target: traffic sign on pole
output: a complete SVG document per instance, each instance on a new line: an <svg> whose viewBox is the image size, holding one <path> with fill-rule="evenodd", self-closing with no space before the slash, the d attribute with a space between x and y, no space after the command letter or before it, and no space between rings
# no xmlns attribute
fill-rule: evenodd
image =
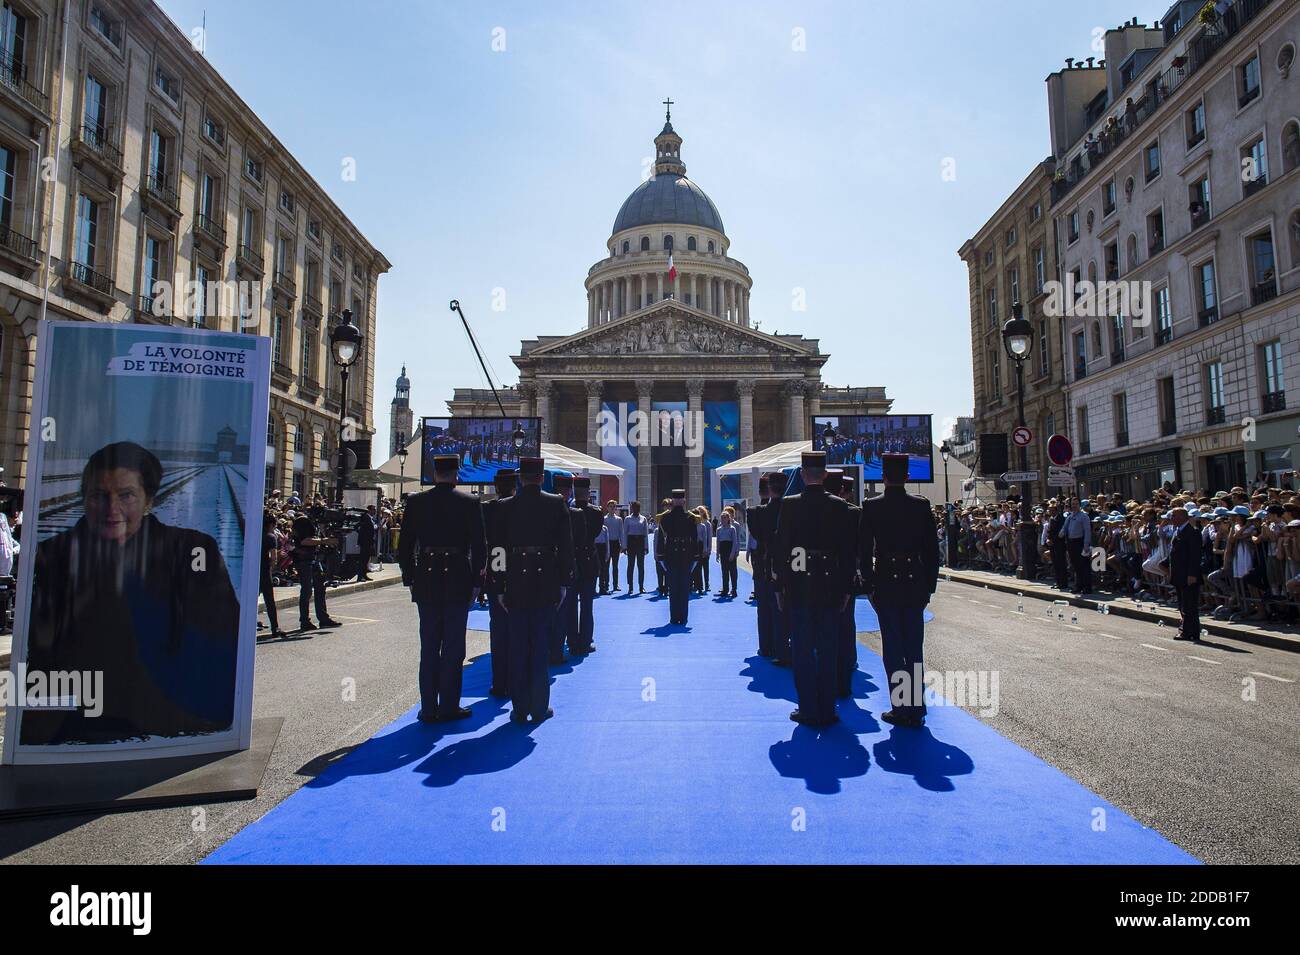
<svg viewBox="0 0 1300 955"><path fill-rule="evenodd" d="M1005 472L999 477L1003 482L1010 483L1034 482L1039 479L1039 471L1029 471Z"/></svg>
<svg viewBox="0 0 1300 955"><path fill-rule="evenodd" d="M1020 447L1026 447L1032 442L1032 432L1028 427L1022 426L1018 426L1013 430L1012 437L1013 443Z"/></svg>
<svg viewBox="0 0 1300 955"><path fill-rule="evenodd" d="M1047 441L1047 456L1052 463L1063 467L1069 465L1073 458L1074 450L1071 442L1066 436L1059 434L1052 434Z"/></svg>

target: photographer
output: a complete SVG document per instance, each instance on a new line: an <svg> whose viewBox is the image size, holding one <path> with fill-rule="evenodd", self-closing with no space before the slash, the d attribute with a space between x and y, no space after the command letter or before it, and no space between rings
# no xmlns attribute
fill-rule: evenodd
<svg viewBox="0 0 1300 955"><path fill-rule="evenodd" d="M325 571L321 561L322 555L321 548L335 546L333 540L318 536L317 524L307 515L299 515L293 522L291 533L293 560L299 577L300 587L299 607L300 611L300 631L312 631L320 628L311 622L309 615L309 606L314 592L316 614L320 627L336 627L342 625L329 616L326 605Z"/></svg>

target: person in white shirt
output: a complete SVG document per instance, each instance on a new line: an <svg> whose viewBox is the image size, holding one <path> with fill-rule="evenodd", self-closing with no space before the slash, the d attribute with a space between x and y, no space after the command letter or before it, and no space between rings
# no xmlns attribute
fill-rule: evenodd
<svg viewBox="0 0 1300 955"><path fill-rule="evenodd" d="M736 543L738 538L738 531L733 523L730 509L724 509L721 515L716 537L718 558L722 577L721 590L717 595L723 597L736 597L737 575L736 563L737 555Z"/></svg>
<svg viewBox="0 0 1300 955"><path fill-rule="evenodd" d="M600 567L599 594L603 595L608 594L609 574L608 528L602 519L600 531L594 542L598 565Z"/></svg>
<svg viewBox="0 0 1300 955"><path fill-rule="evenodd" d="M649 528L647 519L641 515L639 501L633 501L630 506L632 512L622 520L623 526L622 546L627 555L626 572L629 594L632 593L634 565L637 571L637 593L643 594L645 570L644 562L647 550Z"/></svg>
<svg viewBox="0 0 1300 955"><path fill-rule="evenodd" d="M699 552L700 558L697 563L694 578L695 588L698 593L705 594L709 591L709 560L712 549L713 531L710 514L704 505L699 505L694 512L699 521L696 530L699 543Z"/></svg>
<svg viewBox="0 0 1300 955"><path fill-rule="evenodd" d="M608 558L607 569L612 572L614 593L619 591L618 562L623 547L623 518L617 514L617 504L613 499L606 502L606 513L604 519L604 524L607 531ZM606 579L606 574L602 571L602 584Z"/></svg>

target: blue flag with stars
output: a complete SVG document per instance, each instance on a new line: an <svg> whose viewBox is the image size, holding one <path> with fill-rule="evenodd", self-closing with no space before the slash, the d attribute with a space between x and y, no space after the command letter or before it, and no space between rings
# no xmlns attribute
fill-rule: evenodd
<svg viewBox="0 0 1300 955"><path fill-rule="evenodd" d="M731 401L712 402L704 401L703 406L705 428L703 462L706 497L711 493L713 469L740 458L739 413L739 402ZM720 486L722 500L741 496L740 475L723 477ZM722 507L722 501L710 501L710 513L715 513Z"/></svg>

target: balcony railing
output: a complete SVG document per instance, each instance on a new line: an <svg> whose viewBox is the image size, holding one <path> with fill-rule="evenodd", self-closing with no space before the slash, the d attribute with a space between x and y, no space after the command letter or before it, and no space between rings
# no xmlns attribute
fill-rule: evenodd
<svg viewBox="0 0 1300 955"><path fill-rule="evenodd" d="M1262 396L1262 408L1264 413L1270 413L1285 410L1286 406L1285 395L1285 391L1276 391L1267 393Z"/></svg>
<svg viewBox="0 0 1300 955"><path fill-rule="evenodd" d="M1074 368L1074 378L1076 381L1084 379L1087 375L1087 367L1086 362L1076 362Z"/></svg>
<svg viewBox="0 0 1300 955"><path fill-rule="evenodd" d="M264 263L263 256L249 246L244 244L239 244L237 252L237 256L241 263L252 267L261 272L264 267Z"/></svg>
<svg viewBox="0 0 1300 955"><path fill-rule="evenodd" d="M1176 422L1172 420L1166 420L1162 419L1160 423L1160 430L1161 436L1170 436L1176 433Z"/></svg>
<svg viewBox="0 0 1300 955"><path fill-rule="evenodd" d="M1254 195L1266 187L1268 183L1268 179L1266 175L1261 175L1256 178L1244 182L1243 187L1243 194L1244 198L1248 198Z"/></svg>
<svg viewBox="0 0 1300 955"><path fill-rule="evenodd" d="M273 275L273 283L275 288L293 297L296 293L296 284L293 279L288 273L283 272L276 270Z"/></svg>
<svg viewBox="0 0 1300 955"><path fill-rule="evenodd" d="M111 296L113 292L113 283L109 277L96 271L87 265L74 261L69 264L69 276L75 281L96 291L105 296Z"/></svg>
<svg viewBox="0 0 1300 955"><path fill-rule="evenodd" d="M79 138L81 143L114 167L122 167L122 152L112 141L113 129L90 124L83 124L80 130Z"/></svg>
<svg viewBox="0 0 1300 955"><path fill-rule="evenodd" d="M1156 329L1155 338L1155 344L1158 346L1168 344L1172 339L1172 327L1160 327Z"/></svg>
<svg viewBox="0 0 1300 955"><path fill-rule="evenodd" d="M175 189L171 186L165 173L158 170L149 173L146 180L147 188L150 193L173 209L179 209L179 197Z"/></svg>
<svg viewBox="0 0 1300 955"><path fill-rule="evenodd" d="M1223 424L1226 419L1226 409L1221 405L1216 407L1208 407L1206 410L1206 421L1207 425L1216 425Z"/></svg>
<svg viewBox="0 0 1300 955"><path fill-rule="evenodd" d="M1118 113L1111 114L1119 121L1106 127L1101 136L1093 140L1080 154L1088 159L1087 165L1081 163L1067 174L1061 169L1062 175L1052 183L1052 204L1059 202L1084 178L1099 161L1119 146L1154 114L1186 80L1201 69L1250 21L1273 0L1236 0L1220 13L1217 23L1188 44L1186 55L1175 60L1171 68L1155 77L1147 86L1143 97L1134 100L1134 109L1125 115L1122 103Z"/></svg>
<svg viewBox="0 0 1300 955"><path fill-rule="evenodd" d="M166 321L170 319L170 310L165 301L163 305L163 314L159 315L154 308L156 298L146 295L137 296L135 311L138 317L146 317L156 321Z"/></svg>
<svg viewBox="0 0 1300 955"><path fill-rule="evenodd" d="M26 79L24 65L13 58L8 52L0 50L0 83L11 90L29 104L44 112L48 112L49 108L48 98L44 92Z"/></svg>
<svg viewBox="0 0 1300 955"><path fill-rule="evenodd" d="M203 213L197 213L195 219L196 229L211 239L219 245L224 246L226 237L226 230L211 217Z"/></svg>
<svg viewBox="0 0 1300 955"><path fill-rule="evenodd" d="M1217 305L1198 311L1198 321L1200 326L1204 327L1214 323L1218 320L1219 316Z"/></svg>
<svg viewBox="0 0 1300 955"><path fill-rule="evenodd" d="M35 240L21 233L0 224L0 247L22 258L35 261L37 257Z"/></svg>
<svg viewBox="0 0 1300 955"><path fill-rule="evenodd" d="M303 306L304 310L319 315L323 314L322 309L323 308L321 300L309 293L304 293L303 298Z"/></svg>
<svg viewBox="0 0 1300 955"><path fill-rule="evenodd" d="M1195 229L1207 223L1210 218L1210 211L1206 208L1198 204L1189 209L1191 220L1191 228Z"/></svg>
<svg viewBox="0 0 1300 955"><path fill-rule="evenodd" d="M1265 281L1257 283L1252 286L1251 293L1252 305L1259 305L1269 301L1277 297L1278 293L1277 285L1275 279L1270 278Z"/></svg>

